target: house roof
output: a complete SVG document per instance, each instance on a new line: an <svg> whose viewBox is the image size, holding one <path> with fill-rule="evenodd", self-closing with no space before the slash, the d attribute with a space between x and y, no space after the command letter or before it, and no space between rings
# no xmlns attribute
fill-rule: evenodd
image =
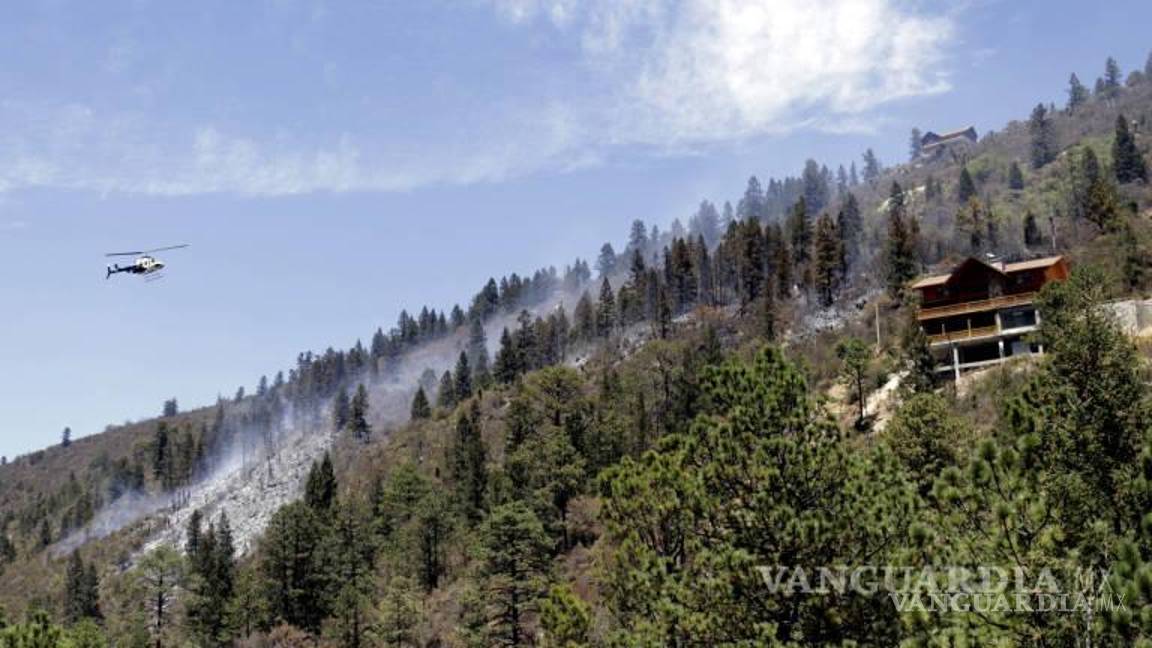
<svg viewBox="0 0 1152 648"><path fill-rule="evenodd" d="M1042 268L1046 268L1053 265L1062 260L1062 256L1052 256L1035 259L1011 263L1005 265L1004 269L1005 273L1009 273L1026 270Z"/></svg>
<svg viewBox="0 0 1152 648"><path fill-rule="evenodd" d="M937 146L959 139L966 139L972 141L977 140L977 134L974 126L967 127L969 128L941 134L930 131L921 138L922 147L932 147Z"/></svg>
<svg viewBox="0 0 1152 648"><path fill-rule="evenodd" d="M985 266L1001 274L1009 274L1022 271L1049 267L1061 261L1063 256L1052 256L1006 264L1001 262L989 263L975 257L969 257L958 264L949 273L926 276L911 284L911 288L920 289L947 283L955 273L965 266L971 263L977 263Z"/></svg>

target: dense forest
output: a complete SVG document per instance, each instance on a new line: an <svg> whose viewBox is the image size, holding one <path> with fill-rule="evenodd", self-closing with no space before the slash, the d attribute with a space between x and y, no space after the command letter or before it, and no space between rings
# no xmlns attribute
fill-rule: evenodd
<svg viewBox="0 0 1152 648"><path fill-rule="evenodd" d="M1152 55L1143 69L1124 74L1111 58L1092 89L1071 75L1065 105L1044 104L962 151L927 160L913 128L908 162L884 165L872 150L835 170L809 159L795 178L748 179L740 197L704 202L664 230L637 219L619 244L605 243L594 260L488 280L466 305L403 311L396 325L344 350L301 353L292 367L205 408L182 412L173 398L156 418L57 445L0 465L0 646L253 646L1152 645L1152 408L1147 347L1125 335L1101 304L1152 288L1152 194L1148 182L1152 96ZM1022 258L1064 254L1075 268L1070 280L1046 286L1039 299L1045 355L944 383L935 372L907 285L921 273L975 255ZM299 429L326 442L309 461L299 498L278 507L250 547L239 546L238 520L189 505L192 494L232 455L268 457ZM783 592L775 568L817 570L888 566L915 571L919 592L938 592L955 573L1026 575L999 581L996 595L1014 603L941 610L936 602L910 604L881 587L816 587L792 571ZM160 511L184 508L178 543L154 543ZM900 389L890 413L866 409L868 395L897 376ZM1058 590L1067 596L1054 611L1036 612L1018 604ZM163 502L120 520L107 513L135 503Z"/></svg>

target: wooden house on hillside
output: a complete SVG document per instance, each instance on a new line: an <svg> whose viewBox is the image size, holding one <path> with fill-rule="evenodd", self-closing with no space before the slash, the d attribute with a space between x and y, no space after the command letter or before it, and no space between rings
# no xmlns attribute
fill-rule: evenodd
<svg viewBox="0 0 1152 648"><path fill-rule="evenodd" d="M953 158L958 160L967 156L968 150L978 142L977 130L971 126L967 129L941 134L930 131L922 135L920 143L920 161L925 162L936 160L941 158L950 153Z"/></svg>
<svg viewBox="0 0 1152 648"><path fill-rule="evenodd" d="M939 363L938 370L959 377L962 370L981 367L1002 362L1007 358L1043 352L1042 347L1029 342L1025 336L1036 330L1040 322L1034 300L1039 290L1048 282L1066 280L1069 274L1068 265L1062 256L1054 256L1011 263L969 257L948 273L923 277L910 286L921 296L918 320L928 340L931 351Z"/></svg>

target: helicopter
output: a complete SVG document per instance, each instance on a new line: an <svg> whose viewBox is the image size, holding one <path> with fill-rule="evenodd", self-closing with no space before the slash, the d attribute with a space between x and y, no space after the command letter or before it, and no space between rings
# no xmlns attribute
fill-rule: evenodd
<svg viewBox="0 0 1152 648"><path fill-rule="evenodd" d="M176 245L140 251L106 253L105 257L130 256L137 256L136 260L131 265L121 266L117 264L112 264L107 266L106 280L114 274L127 273L145 276L154 275L164 268L166 264L152 255L156 252L186 248L188 244Z"/></svg>

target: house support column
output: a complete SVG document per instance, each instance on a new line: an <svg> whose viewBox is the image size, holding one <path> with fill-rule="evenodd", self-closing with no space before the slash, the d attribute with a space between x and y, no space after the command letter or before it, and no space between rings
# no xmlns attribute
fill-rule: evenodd
<svg viewBox="0 0 1152 648"><path fill-rule="evenodd" d="M958 347L956 345L952 345L952 351L953 365L954 377L957 382L960 378L959 355Z"/></svg>
<svg viewBox="0 0 1152 648"><path fill-rule="evenodd" d="M998 339L998 345L999 357L1002 361L1005 357L1005 348L1003 339Z"/></svg>

